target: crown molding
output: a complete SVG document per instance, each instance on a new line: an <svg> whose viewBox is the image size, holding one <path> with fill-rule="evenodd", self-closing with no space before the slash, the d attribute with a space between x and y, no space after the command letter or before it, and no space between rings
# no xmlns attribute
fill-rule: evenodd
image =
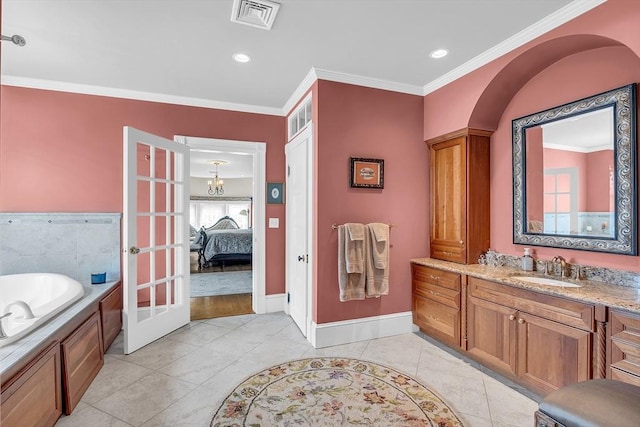
<svg viewBox="0 0 640 427"><path fill-rule="evenodd" d="M511 37L496 45L444 75L426 84L423 88L422 95L426 95L440 88L485 65L490 62L571 20L604 3L607 0L575 0L562 8L528 27Z"/></svg>
<svg viewBox="0 0 640 427"><path fill-rule="evenodd" d="M7 75L2 75L0 82L3 85L81 94L119 98L179 105L198 107L203 108L227 110L242 112L282 116L282 109L278 108L267 107L210 100L131 90L56 81L29 78Z"/></svg>
<svg viewBox="0 0 640 427"><path fill-rule="evenodd" d="M607 0L574 0L566 6L468 61L446 74L422 86L418 86L315 68L311 68L307 74L281 108L242 104L148 92L88 85L4 75L0 76L0 84L12 86L111 97L189 106L279 116L287 116L316 80L324 80L420 96L424 96L452 82L561 25L604 3Z"/></svg>
<svg viewBox="0 0 640 427"><path fill-rule="evenodd" d="M287 116L293 109L298 102L302 99L304 95L318 78L316 74L316 69L312 67L287 100L282 108L281 115Z"/></svg>
<svg viewBox="0 0 640 427"><path fill-rule="evenodd" d="M326 80L360 86L391 91L396 92L422 96L422 87L415 85L400 83L379 79L338 72L315 68L315 73L318 79Z"/></svg>

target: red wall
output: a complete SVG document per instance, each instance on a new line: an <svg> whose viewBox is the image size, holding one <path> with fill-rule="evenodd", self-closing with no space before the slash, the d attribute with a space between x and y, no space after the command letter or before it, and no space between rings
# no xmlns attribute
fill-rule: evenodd
<svg viewBox="0 0 640 427"><path fill-rule="evenodd" d="M286 122L284 117L191 107L123 99L1 86L0 175L0 212L122 212L122 179L123 126L130 126L171 139L176 135L181 135L262 142L267 144L266 181L284 182L284 145L286 138ZM267 229L266 240L266 294L284 293L284 228ZM284 218L284 205L267 205L266 216Z"/></svg>
<svg viewBox="0 0 640 427"><path fill-rule="evenodd" d="M411 311L411 283L409 259L424 256L428 253L429 236L428 231L428 150L422 139L422 97L319 80L317 90L317 126L316 130L317 164L317 277L315 285L315 322L322 323L402 312ZM391 231L389 295L374 299L344 302L339 302L337 263L337 233L331 225L346 222L382 222L396 225ZM384 159L384 189L350 188L349 183L349 157Z"/></svg>
<svg viewBox="0 0 640 427"><path fill-rule="evenodd" d="M637 1L621 0L610 0L583 15L436 91L425 97L424 119L425 123L423 138L427 139L469 126L484 129L495 130L491 143L491 248L503 253L521 255L522 247L512 243L513 228L511 123L513 119L634 82L640 82L640 8ZM570 262L635 271L640 271L640 257L605 254L581 251L536 247L536 257L547 259L560 254Z"/></svg>

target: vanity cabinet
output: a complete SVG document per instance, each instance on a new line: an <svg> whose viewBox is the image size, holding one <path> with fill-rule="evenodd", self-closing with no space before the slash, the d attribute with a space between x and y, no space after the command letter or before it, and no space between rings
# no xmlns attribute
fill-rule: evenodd
<svg viewBox="0 0 640 427"><path fill-rule="evenodd" d="M592 354L595 307L592 305L520 289L480 279L468 277L467 351L470 356L500 373L512 378L543 395L569 384L592 378Z"/></svg>
<svg viewBox="0 0 640 427"><path fill-rule="evenodd" d="M60 350L59 343L55 342L46 349L25 367L22 372L2 387L1 398L0 425L16 427L36 427L53 426L62 413L62 404L60 358Z"/></svg>
<svg viewBox="0 0 640 427"><path fill-rule="evenodd" d="M449 345L459 347L461 346L461 324L462 312L461 308L462 278L460 274L449 272L420 265L412 264L413 319L414 324L418 325L421 330L427 334L436 338Z"/></svg>
<svg viewBox="0 0 640 427"><path fill-rule="evenodd" d="M430 221L431 225L430 250L432 258L465 264L475 263L481 253L489 249L490 229L490 180L489 169L490 137L493 132L466 128L459 131L428 140L430 155Z"/></svg>
<svg viewBox="0 0 640 427"><path fill-rule="evenodd" d="M607 333L607 341L608 377L613 379L630 383L635 385L640 386L640 315L613 309L609 309L609 327Z"/></svg>

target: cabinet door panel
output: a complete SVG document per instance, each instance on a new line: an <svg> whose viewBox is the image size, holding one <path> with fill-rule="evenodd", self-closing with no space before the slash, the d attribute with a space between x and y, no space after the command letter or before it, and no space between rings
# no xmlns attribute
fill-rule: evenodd
<svg viewBox="0 0 640 427"><path fill-rule="evenodd" d="M1 398L0 425L16 427L42 427L54 425L62 412L62 403L60 383L60 348L58 342L56 342L17 376L19 377L1 391Z"/></svg>
<svg viewBox="0 0 640 427"><path fill-rule="evenodd" d="M527 384L545 393L549 393L562 387L577 382L584 381L591 378L591 355L592 333L535 316L520 312L517 319L518 331L518 376Z"/></svg>
<svg viewBox="0 0 640 427"><path fill-rule="evenodd" d="M122 286L118 285L115 289L100 302L100 313L103 332L103 348L106 351L119 333L122 328Z"/></svg>
<svg viewBox="0 0 640 427"><path fill-rule="evenodd" d="M431 190L432 204L431 227L431 244L440 246L440 255L431 253L438 258L455 262L466 262L466 254L464 250L464 243L466 236L466 137L460 137L449 141L432 145L430 150L431 160Z"/></svg>
<svg viewBox="0 0 640 427"><path fill-rule="evenodd" d="M515 320L516 310L472 297L468 297L467 351L481 361L501 373L515 375L516 371L516 324Z"/></svg>
<svg viewBox="0 0 640 427"><path fill-rule="evenodd" d="M67 414L71 413L103 365L104 361L100 320L98 313L94 313L90 318L71 335L61 343L63 372L65 391L65 410Z"/></svg>

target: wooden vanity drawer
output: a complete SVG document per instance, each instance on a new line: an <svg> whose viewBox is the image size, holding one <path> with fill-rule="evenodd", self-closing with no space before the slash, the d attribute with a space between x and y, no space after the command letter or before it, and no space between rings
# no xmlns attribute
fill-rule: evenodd
<svg viewBox="0 0 640 427"><path fill-rule="evenodd" d="M476 278L468 277L468 295L506 306L531 314L581 329L589 331L595 331L595 307L592 305L536 292L521 289Z"/></svg>
<svg viewBox="0 0 640 427"><path fill-rule="evenodd" d="M609 377L631 383L636 385L640 385L640 315L614 310L610 310L609 315L609 334L608 345Z"/></svg>
<svg viewBox="0 0 640 427"><path fill-rule="evenodd" d="M450 272L416 264L412 264L412 278L414 283L424 283L431 284L450 289L459 292L461 288L461 274Z"/></svg>
<svg viewBox="0 0 640 427"><path fill-rule="evenodd" d="M422 330L429 335L434 337L443 342L458 347L460 346L460 310L414 294L413 297L413 321Z"/></svg>
<svg viewBox="0 0 640 427"><path fill-rule="evenodd" d="M460 309L460 292L456 291L429 283L416 281L414 284L414 294L422 296L438 302L456 309Z"/></svg>

